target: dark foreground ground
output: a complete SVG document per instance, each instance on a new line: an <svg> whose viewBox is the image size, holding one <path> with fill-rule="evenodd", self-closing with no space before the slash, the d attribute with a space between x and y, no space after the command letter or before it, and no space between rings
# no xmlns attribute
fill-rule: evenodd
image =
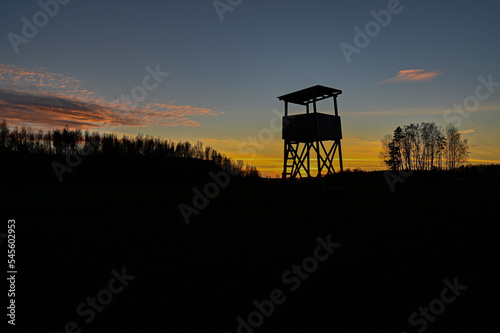
<svg viewBox="0 0 500 333"><path fill-rule="evenodd" d="M455 174L412 174L391 193L383 173L347 174L341 190L337 181L330 188L285 184L278 181L243 181L234 179L187 225L178 208L179 202L192 206L193 186L174 185L105 187L101 186L2 187L2 234L8 219L16 219L16 332L261 332L490 332L497 326L497 233L500 180L496 177L465 177ZM317 238L334 243L327 253ZM6 258L6 239L1 239L2 258ZM202 191L207 180L194 185ZM458 286L452 291L445 281Z"/></svg>

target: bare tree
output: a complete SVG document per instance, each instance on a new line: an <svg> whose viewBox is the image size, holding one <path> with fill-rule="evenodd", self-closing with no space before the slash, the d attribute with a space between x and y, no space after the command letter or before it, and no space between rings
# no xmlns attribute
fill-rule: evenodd
<svg viewBox="0 0 500 333"><path fill-rule="evenodd" d="M455 169L462 165L467 161L469 156L468 145L468 140L461 140L461 135L456 126L449 124L446 129L446 133L447 137L446 139L447 143L447 159L448 169Z"/></svg>
<svg viewBox="0 0 500 333"><path fill-rule="evenodd" d="M423 170L431 170L435 168L434 164L439 150L443 148L441 148L441 143L444 138L443 134L441 129L437 127L435 123L422 123L420 127L421 131L421 136L423 144L422 158L423 164Z"/></svg>
<svg viewBox="0 0 500 333"><path fill-rule="evenodd" d="M210 146L206 146L208 147L205 147L204 156L205 156L205 160L209 160L211 156L212 148Z"/></svg>
<svg viewBox="0 0 500 333"><path fill-rule="evenodd" d="M195 145L193 147L193 157L201 159L203 159L204 154L203 143L199 141L197 141Z"/></svg>
<svg viewBox="0 0 500 333"><path fill-rule="evenodd" d="M399 127L394 131L394 135L387 134L381 141L382 149L379 156L391 170L397 170L403 169L410 170L429 170L446 168L449 169L455 169L467 161L469 155L468 148L469 148L467 140L461 140L460 134L457 128L452 125L448 125L446 129L446 138L444 131L434 123L423 123L419 124L411 124L403 127Z"/></svg>
<svg viewBox="0 0 500 333"><path fill-rule="evenodd" d="M52 154L52 135L50 131L47 131L43 138L45 144L46 150L49 154Z"/></svg>
<svg viewBox="0 0 500 333"><path fill-rule="evenodd" d="M36 152L41 153L43 153L43 139L44 135L43 134L43 130L39 129L36 133L36 136L35 141L36 139L35 148Z"/></svg>
<svg viewBox="0 0 500 333"><path fill-rule="evenodd" d="M6 147L7 145L7 139L9 135L10 130L5 120L5 118L0 124L0 147Z"/></svg>

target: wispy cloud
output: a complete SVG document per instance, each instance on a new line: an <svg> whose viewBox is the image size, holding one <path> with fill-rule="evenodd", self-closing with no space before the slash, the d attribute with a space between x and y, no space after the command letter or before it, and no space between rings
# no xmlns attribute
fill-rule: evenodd
<svg viewBox="0 0 500 333"><path fill-rule="evenodd" d="M201 126L193 117L217 115L213 109L195 107L188 105L175 105L157 100L131 108L128 102L124 101L107 99L86 88L84 82L66 75L48 72L44 69L27 69L15 66L0 64L0 119L6 119L10 124L35 126L50 128L68 125L74 128L104 128L124 126L132 126L141 127L150 125L173 126Z"/></svg>
<svg viewBox="0 0 500 333"><path fill-rule="evenodd" d="M430 80L442 74L441 72L435 71L429 71L422 69L411 69L399 71L396 76L386 80L379 82L379 84L396 83L418 82Z"/></svg>
<svg viewBox="0 0 500 333"><path fill-rule="evenodd" d="M479 128L480 127L477 127L469 129L459 131L459 133L464 134L473 133L477 131L475 130Z"/></svg>

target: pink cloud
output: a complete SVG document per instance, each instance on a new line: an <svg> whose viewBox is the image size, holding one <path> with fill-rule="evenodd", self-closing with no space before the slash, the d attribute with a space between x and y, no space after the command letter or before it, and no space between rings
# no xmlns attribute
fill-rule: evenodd
<svg viewBox="0 0 500 333"><path fill-rule="evenodd" d="M379 82L379 84L391 83L395 83L414 82L427 81L432 79L442 74L441 72L435 71L429 71L421 69L410 69L408 70L403 70L398 72L398 75L392 78Z"/></svg>
<svg viewBox="0 0 500 333"><path fill-rule="evenodd" d="M84 87L84 82L66 75L51 73L42 68L36 70L0 64L0 119L6 119L11 125L24 125L48 128L65 126L67 124L74 128L114 128L124 126L144 127L150 125L173 126L202 126L193 117L218 115L214 110L207 108L194 107L189 105L175 105L160 101L156 101L132 107L126 102L119 99L115 100L109 100Z"/></svg>

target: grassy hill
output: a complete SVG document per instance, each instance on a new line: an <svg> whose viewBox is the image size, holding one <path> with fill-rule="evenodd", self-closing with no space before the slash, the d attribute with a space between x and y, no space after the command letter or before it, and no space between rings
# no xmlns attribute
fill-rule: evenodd
<svg viewBox="0 0 500 333"><path fill-rule="evenodd" d="M213 180L205 174L188 184L183 181L130 183L126 181L117 186L96 182L92 186L2 187L2 218L16 218L19 274L18 289L19 321L33 331L61 332L72 320L84 332L238 332L239 316L248 323L248 318L257 308L253 302L268 304L273 291L281 290L281 301L269 316L262 315L262 324L249 328L255 332L366 332L370 331L417 332L424 324L410 325L409 317L441 296L447 279L468 287L432 321L427 320L427 332L467 332L489 328L493 325L495 312L491 302L496 266L494 247L499 242L495 230L498 199L498 169L465 171L454 173L414 173L391 191L382 172L345 174L342 180L334 179L327 185L233 178L187 225L178 209L181 202L192 207L196 189L203 193L205 186ZM94 298L108 288L113 272L123 270L133 279L87 323L91 315L79 315L76 308L83 303L88 311L87 297ZM311 265L319 238L341 244L321 263L303 278L293 272L293 266ZM150 174L130 174L131 179L150 179ZM132 170L124 167L123 175ZM239 332L251 332L242 327Z"/></svg>

